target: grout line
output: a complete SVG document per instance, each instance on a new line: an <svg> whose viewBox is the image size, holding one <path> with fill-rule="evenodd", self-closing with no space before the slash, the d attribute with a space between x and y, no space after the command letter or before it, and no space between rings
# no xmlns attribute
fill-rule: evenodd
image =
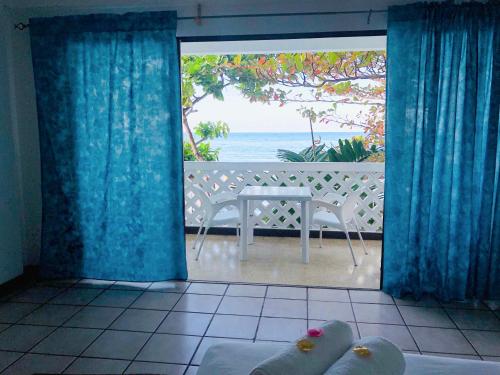
<svg viewBox="0 0 500 375"><path fill-rule="evenodd" d="M106 331L106 329L102 329L102 332L98 335L81 351L79 355L75 356L75 359L68 364L63 370L62 373L63 373L73 365L78 359L82 357L82 354L100 338ZM104 291L108 289L108 288L101 290L101 293L97 294L94 298L85 305L84 305L80 311L82 311L85 307L89 307L91 302L92 302L104 293ZM110 327L116 320L120 318L127 309L126 307L122 312L115 317L107 327ZM137 300L137 299L145 293L143 292L136 296L136 297L132 303L129 306ZM74 289L78 289L80 288L76 288ZM91 306L94 307L96 306Z"/></svg>
<svg viewBox="0 0 500 375"><path fill-rule="evenodd" d="M89 356L81 355L77 356L69 354L60 354L32 352L21 352L13 350L1 350L1 352L17 353L22 354L32 354L44 356L67 357L71 357L76 359L80 358L93 359L101 359L112 360L129 361L133 362L133 360L122 358L114 358L95 356ZM490 355L483 355L469 354L454 352L450 353L448 352L428 351L424 351L421 355L425 355L424 353L440 354L444 355L448 354L455 355L459 355L481 357L489 357L500 358L500 356ZM150 360L144 359L139 362L155 363L172 364L178 365L189 366L185 363L175 362L168 362L160 360ZM252 339L238 339L231 337L209 336L204 336L204 338L210 338L232 340L240 340L250 342ZM268 339L263 340L257 340L261 342L290 343L290 341L276 340ZM418 351L410 350L401 350L404 352L418 353ZM191 366L199 366L197 365L191 364Z"/></svg>
<svg viewBox="0 0 500 375"><path fill-rule="evenodd" d="M236 281L220 281L214 280L192 279L188 279L189 282L196 283L207 283L222 284L220 283L235 285L251 285L262 286L283 287L300 288L323 289L347 290L368 291L380 291L380 288L363 288L347 286L341 286L339 287L331 286L311 285L313 286L302 284L290 284L268 283L270 284L256 282Z"/></svg>
<svg viewBox="0 0 500 375"><path fill-rule="evenodd" d="M417 349L419 354L422 354L422 351L415 338L413 335L412 330L411 332L410 327L412 327L412 325L409 326L404 318L402 312L401 314L400 306L397 304L395 304L396 307L400 316L404 323L404 325L409 333ZM435 327L429 327L432 328L437 328Z"/></svg>
<svg viewBox="0 0 500 375"><path fill-rule="evenodd" d="M306 291L306 332L305 334L307 335L309 327L309 288L306 288L305 293Z"/></svg>
<svg viewBox="0 0 500 375"><path fill-rule="evenodd" d="M261 286L267 286L294 287L314 289L344 290L349 291L380 291L380 289L361 288L351 287L314 286L285 284L270 284L246 282L230 281L202 280L192 280L191 279L181 282L192 283L208 283L215 284L238 285ZM480 305L484 308L475 308L456 306L447 306L438 302L439 306L420 306L400 304L394 303L401 306L424 307L429 307L478 311L490 311L495 313L494 309L484 302L480 302ZM146 282L150 284L147 288L136 288L130 287L130 289L112 288L117 283L115 282L103 288L75 287L79 289L101 289L124 290L129 290L164 293L179 293L175 291L170 291L150 290L151 286L157 282ZM24 290L6 295L9 299L1 302L24 303L31 303L33 302L12 301L13 297L21 293ZM39 285L63 289L68 289L76 286L80 280L72 284L63 286L53 285ZM370 302L352 302L354 303L377 304L386 304L388 303ZM261 298L263 297L246 296L244 297L257 298ZM343 301L323 301L326 302L345 302ZM187 293L190 294L204 294L202 293ZM37 284L28 286L31 287L36 286ZM274 297L265 297L269 299ZM282 299L289 299L287 298L279 298Z"/></svg>
<svg viewBox="0 0 500 375"><path fill-rule="evenodd" d="M482 358L477 350L470 340L467 337L462 330L451 316L447 310L443 307L442 309L446 315L463 337L466 341L472 348L478 357L479 356L482 360Z"/></svg>
<svg viewBox="0 0 500 375"><path fill-rule="evenodd" d="M305 301L307 298L299 298L277 297L266 297L268 299L281 299L293 301ZM390 303L370 302L352 302L354 303L368 305L386 305L391 306L394 305ZM198 296L210 296L221 297L225 295L221 294L196 293L184 293L186 294L190 294ZM260 296L236 295L232 294L228 294L224 296L231 297L237 297L254 298L258 299L264 297ZM172 294L185 294L180 292L164 292L144 290L145 293ZM339 301L319 299L309 299L310 301L325 302L350 303L345 301ZM75 306L83 306L69 303L46 303L52 305ZM28 303L37 305L41 303L14 301L6 301L5 303ZM131 290L109 289L113 291L130 292L136 291L143 292L140 290ZM98 307L116 307L118 306L106 305L91 305ZM144 309L140 307L132 307L135 309ZM75 288L78 289L90 289L88 288ZM147 310L155 310L153 309L145 309ZM462 310L469 310L467 309L459 309ZM402 305L406 307L408 305ZM413 307L412 305L407 307ZM421 305L416 307L422 307ZM436 308L441 308L439 307L433 307ZM482 311L487 311L485 310L479 310Z"/></svg>
<svg viewBox="0 0 500 375"><path fill-rule="evenodd" d="M125 373L130 367L134 362L142 351L146 346L154 335L158 333L158 331L167 318L169 317L174 310L175 307L186 293L189 288L192 284L189 282L185 282L189 284L183 289L181 293L174 293L176 294L180 294L179 298L175 302L169 310L159 310L162 311L168 311L155 329L150 335L141 347L137 352L134 357L127 366L123 372ZM149 290L154 283L151 283L145 291ZM149 362L148 360L143 362ZM148 310L147 308L143 310ZM161 293L163 292L158 292Z"/></svg>
<svg viewBox="0 0 500 375"><path fill-rule="evenodd" d="M349 302L353 316L353 317L357 332L358 332L358 336L361 340L361 334L359 328L358 323L355 312L354 313L353 303L351 297L350 291L348 290L347 290L349 301Z"/></svg>
<svg viewBox="0 0 500 375"><path fill-rule="evenodd" d="M8 329L14 325L13 323L0 323L2 325L3 325L7 326L2 329L0 329L0 333L3 332Z"/></svg>
<svg viewBox="0 0 500 375"><path fill-rule="evenodd" d="M261 322L261 320L263 316L263 311L267 296L269 287L267 285L265 288L264 295L260 312L258 319L256 328L254 336L252 341L255 343L257 339L258 330L259 330Z"/></svg>
<svg viewBox="0 0 500 375"><path fill-rule="evenodd" d="M271 297L267 296L266 299L276 299L280 300L303 301L308 300L305 298ZM337 300L313 299L307 299L312 301L321 302L329 302L342 303L346 304L351 302ZM386 303L374 302L352 302L356 304L364 304L371 305L369 304L380 305L386 305L390 306L395 304ZM221 294L197 293L184 293L191 295L210 296L214 296L218 297L225 296ZM241 297L258 299L265 298L261 296L238 295L224 295L229 297ZM172 294L185 294L178 292L170 291L166 292L143 290L147 293ZM40 304L38 303L28 302L14 301L7 301L3 303L30 304ZM45 303L52 305L75 306L75 304L67 303ZM125 292L136 291L143 292L140 290L123 290L111 289L111 291L116 291ZM107 305L91 305L97 307L117 307L119 306ZM406 307L413 307L426 308L426 306L418 306L400 305ZM460 310L475 311L487 311L485 310L458 309ZM88 288L75 288L80 290L83 289L90 289ZM143 309L145 308L134 307L132 308L139 309ZM431 308L442 308L440 307L428 307ZM91 288L90 288L92 290L96 290Z"/></svg>
<svg viewBox="0 0 500 375"><path fill-rule="evenodd" d="M229 288L229 284L228 284L214 312L212 315L210 320L205 330L203 335L197 345L186 368L185 372L185 374L191 365L205 337L216 314L226 295L227 291Z"/></svg>
<svg viewBox="0 0 500 375"><path fill-rule="evenodd" d="M59 306L65 306L80 307L79 311L75 312L72 316L76 315L81 310L85 307L89 307L113 309L120 309L133 310L167 312L173 309L148 308L142 307L134 307L133 304L144 293L140 293L129 306L103 305L92 305L92 303L95 299L86 305L64 304L52 304L48 303L42 305ZM393 325L400 326L425 327L430 328L453 329L458 329L455 327L448 327L406 324L366 321L361 321L358 323ZM21 321L34 312L40 309L43 306L40 306L13 323L9 322L1 323L8 325L30 325L52 327L59 327L57 325L30 323L22 323ZM226 296L216 295L212 296L217 297L243 298L264 299L278 299L290 301L307 301L303 299L271 298L267 297L242 296L224 295ZM243 316L260 316L260 315L228 313L223 313L217 312L218 315ZM309 301L342 304L348 304L351 302L339 301L329 301L311 300ZM496 329L484 329L472 328L467 330L493 332L499 331ZM213 314L213 313L190 311L192 310L175 310L179 312L206 314ZM398 305L385 304L369 303L373 305L388 306L393 306L402 307ZM151 292L149 293L171 294L184 295L184 293L173 293ZM96 327L66 326L64 327L79 328L98 328ZM289 317L285 317L283 315L282 318L295 319L303 319L305 318ZM263 317L276 318L280 318L281 316L270 316L262 315ZM429 307L429 309L442 309L441 307ZM416 307L418 308L427 309L427 307ZM359 305L364 303L355 303Z"/></svg>
<svg viewBox="0 0 500 375"><path fill-rule="evenodd" d="M307 319L309 320L328 321L323 319L302 318L283 316L257 315L228 314L226 313L214 313L173 310L143 309L111 307L102 307L108 309L124 310L123 314L128 310L135 310L161 312L167 313L168 316L175 312L182 313L205 315L233 316L242 317L258 317L276 319L303 320ZM147 331L128 329L105 328L70 325L54 325L30 323L14 323L9 326L34 326L52 328L59 328L92 329L97 329L107 331L120 331L144 333L155 333L155 331ZM380 325L400 327L434 328L444 330L457 330L457 328L449 327L407 324L403 324L380 322L358 321L354 319L352 320L346 320L346 322L373 325ZM500 332L498 329L459 329L459 330L479 332ZM69 320L86 307L91 307L102 308L99 306L74 306L77 307L82 307L82 309L78 310L69 318L65 322ZM201 335L169 333L165 334L193 336L199 336ZM9 325L9 323L0 323L3 324ZM74 305L66 305L70 307ZM160 332L159 333L164 334L164 332ZM113 321L111 325L115 322Z"/></svg>
<svg viewBox="0 0 500 375"><path fill-rule="evenodd" d="M185 295L191 284L190 282L183 290L182 293L177 293L175 294L180 294L180 296L177 300L172 306L169 310L159 310L162 311L167 311L167 312L154 331L153 331L145 342L138 351L134 357L127 366L123 372L125 373L136 359L149 342L154 335L157 334L159 329L165 321L171 314L174 310L175 306L179 303L184 295ZM149 289L153 284L153 283L147 288Z"/></svg>
<svg viewBox="0 0 500 375"><path fill-rule="evenodd" d="M97 307L108 307L106 306L94 306L90 304L105 293L106 290L138 291L135 289L115 289L111 287L116 283L111 283L105 288L87 288L76 287L76 283L71 285L57 286L46 285L49 287L60 289L59 293L47 299L45 302L37 304L36 308L28 313L23 315L13 323L6 323L7 327L2 332L16 325L40 326L53 328L48 334L34 344L28 351L22 352L11 350L2 350L8 352L14 352L22 354L19 358L4 369L5 371L23 358L29 354L36 354L52 356L56 354L34 353L30 353L30 351L49 336L53 334L59 328L71 328L63 325L88 306ZM130 304L126 307L109 306L109 308L118 308L122 309L121 313L105 328L75 327L73 328L89 329L98 329L102 330L101 334L96 337L91 343L84 348L80 355L76 356L70 355L60 355L74 358L63 371L67 370L78 358L100 358L113 360L113 358L99 357L87 357L82 355L104 332L109 331L140 332L150 334L146 342L136 355L133 360L125 359L130 362L127 366L127 370L147 343L158 330L165 320L172 312L184 295L189 294L199 294L197 293L187 293L188 286L180 293L173 291L171 292L181 295L171 309L167 310L140 308L135 308L131 306L143 295L147 292L158 293L165 293L164 291L151 290L149 289L153 284L152 282L147 289L141 289L140 292ZM148 332L129 330L117 330L109 328L127 311L131 309L142 310L162 311L167 313L155 330L154 332ZM20 321L47 305L54 306L76 306L80 308L56 326L22 323ZM84 305L58 304L50 303L55 298L70 290L79 290L82 289L91 289L100 291ZM192 363L204 337L216 337L206 335L215 315L229 315L240 316L237 314L219 314L218 311L223 300L227 295L230 285L237 285L237 283L223 283L226 285L225 290L222 296L216 295L221 298L214 313L210 313L211 319L202 336L195 335L171 334L169 335L190 336L200 337L200 340L188 364L183 363L178 365L186 366L186 373L190 366L196 366ZM442 327L429 327L443 329L458 330L475 351L475 355L481 359L488 356L480 355L475 348L448 313L447 308L453 309L477 311L493 311L489 305L484 304L488 309L472 309L456 307L435 307L444 310L448 317L454 324L456 328ZM263 313L263 309L266 299L275 299L268 296L268 285L264 284L266 287L264 297L259 297L245 296L251 298L261 298L263 301L255 334L253 340L255 342ZM347 289L350 302L346 302L338 301L338 303L350 303L356 326L359 332L358 322L354 313L350 291L355 289ZM306 321L308 324L309 320L308 302L310 301L309 296L309 289L306 289L306 304L307 308ZM9 299L1 303L9 302L12 303L34 303L26 301L12 301ZM474 331L497 332L492 329L471 329ZM402 326L398 324L394 324L367 322L367 324L378 324ZM419 353L422 353L410 331L410 335L415 343ZM408 329L414 325L408 325L403 317L404 326ZM24 291L38 285L36 284L30 284ZM437 354L462 354L460 353L451 353L433 352ZM400 315L401 315L400 306L394 303ZM11 298L22 293L22 290L18 293L11 294ZM285 300L298 300L289 298L277 298ZM375 303L368 304L387 305L391 304ZM242 285L256 285L251 283L246 283ZM225 339L235 339L228 337L219 337ZM176 364L178 363L165 362L159 361L161 363L167 363ZM304 320L301 318L288 318L293 319ZM158 361L149 361L143 361L154 363ZM428 326L414 326L417 327L426 327ZM494 315L498 320L498 315ZM339 289L337 288L327 288L330 289ZM241 296L231 296L234 297L243 297ZM414 306L417 307L426 307L424 306ZM168 290L166 293L172 293Z"/></svg>
<svg viewBox="0 0 500 375"><path fill-rule="evenodd" d="M421 353L421 355L436 354L444 355L444 356L448 355L467 356L472 356L476 357L481 358L481 356L476 354L459 353L455 352L449 353L439 352L426 350ZM483 359L478 359L481 360Z"/></svg>
<svg viewBox="0 0 500 375"><path fill-rule="evenodd" d="M184 363L173 362L157 361L144 360L136 361L130 359L120 358L113 358L94 356L79 356L75 359L98 359L116 361L123 361L130 362L125 369L120 373L125 373L133 362L142 362L153 363L153 364L157 363L166 364L179 365L186 366L186 364ZM110 373L105 373L105 375L107 375ZM149 373L144 374L149 375ZM144 373L140 373L141 375ZM80 375L80 373L77 374Z"/></svg>
<svg viewBox="0 0 500 375"><path fill-rule="evenodd" d="M8 301L11 303L19 303L36 304L38 305L35 309L31 311L27 314L22 317L21 319L17 320L15 324L19 323L18 322L34 312L41 309L44 306L50 304L50 300L51 301L68 291L71 287L63 287L61 288L56 288L61 290L60 291L52 296L52 297L47 298L44 302L20 301L14 301L11 299ZM31 289L32 287L28 288Z"/></svg>
<svg viewBox="0 0 500 375"><path fill-rule="evenodd" d="M173 304L171 309L170 310L166 310L167 312L163 318L153 332L147 332L151 334L150 335L141 347L137 352L134 357L127 366L123 372L125 373L134 362L142 351L146 346L154 335L156 334L163 323L172 312L174 308L179 302L187 289L188 288L186 288L177 301ZM143 362L147 362L149 361L145 361Z"/></svg>
<svg viewBox="0 0 500 375"><path fill-rule="evenodd" d="M43 337L35 342L30 348L23 352L23 354L16 360L10 364L5 368L4 368L2 372L6 371L13 366L18 362L29 354L31 350L57 330L58 326L51 326L52 329ZM58 289L61 289L60 292L49 298L45 302L41 303L38 307L31 311L27 314L23 316L8 328L14 327L16 325L20 325L19 322L36 311L40 310L44 306L48 305L49 301L64 293L73 286L66 286ZM26 291L36 286L36 282L27 288L22 291L17 295L20 295L24 291Z"/></svg>

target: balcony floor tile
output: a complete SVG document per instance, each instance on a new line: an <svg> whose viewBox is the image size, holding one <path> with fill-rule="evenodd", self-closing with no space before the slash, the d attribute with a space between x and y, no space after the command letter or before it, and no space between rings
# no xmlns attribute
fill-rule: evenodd
<svg viewBox="0 0 500 375"><path fill-rule="evenodd" d="M188 234L186 238L186 249L189 277L194 280L225 282L229 283L233 282L288 285L289 286L305 286L378 289L380 285L381 241L375 240L365 240L369 255L365 255L360 240L353 239L353 247L359 266L354 267L346 239L323 239L323 248L319 247L318 239L310 238L310 262L306 264L302 263L300 241L299 237L282 237L254 236L255 242L248 246L248 260L240 262L240 249L236 241L236 236L228 235L208 235L203 247L199 260L195 259L197 250L191 249L196 235ZM280 288L268 290L268 297L306 299L305 291ZM355 293L360 302L393 303L392 298L380 293L364 293ZM191 290L201 290L201 293L214 294L222 293L222 287L207 287L204 291L202 287L191 286ZM258 295L252 294L248 296L263 297L261 290Z"/></svg>

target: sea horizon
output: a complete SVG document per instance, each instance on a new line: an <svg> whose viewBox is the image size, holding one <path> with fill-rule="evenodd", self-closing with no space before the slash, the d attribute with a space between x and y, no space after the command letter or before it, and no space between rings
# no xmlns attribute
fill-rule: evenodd
<svg viewBox="0 0 500 375"><path fill-rule="evenodd" d="M215 149L219 149L219 161L239 161L244 162L261 161L267 161L271 162L280 161L277 157L277 149L287 149L298 153L305 148L311 146L311 136L309 132L232 132L225 138L214 139L210 141L211 147ZM364 132L315 132L315 139L321 139L321 143L325 143L329 146L338 144L338 139L350 139L354 136L364 135Z"/></svg>

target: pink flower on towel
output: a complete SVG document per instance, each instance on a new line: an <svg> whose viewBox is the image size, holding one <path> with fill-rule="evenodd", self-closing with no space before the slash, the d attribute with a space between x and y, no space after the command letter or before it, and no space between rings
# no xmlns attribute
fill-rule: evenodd
<svg viewBox="0 0 500 375"><path fill-rule="evenodd" d="M324 330L321 328L311 328L309 329L308 329L307 333L309 337L319 337L323 335L324 334Z"/></svg>

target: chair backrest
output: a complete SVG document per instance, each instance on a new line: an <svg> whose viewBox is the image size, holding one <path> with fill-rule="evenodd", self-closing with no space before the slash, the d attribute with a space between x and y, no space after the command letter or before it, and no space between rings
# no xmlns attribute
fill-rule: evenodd
<svg viewBox="0 0 500 375"><path fill-rule="evenodd" d="M342 214L344 222L348 222L354 219L356 214L355 210L358 205L355 196L352 194L347 197L342 205Z"/></svg>
<svg viewBox="0 0 500 375"><path fill-rule="evenodd" d="M346 198L340 194L332 192L326 194L320 199L328 203L333 204L340 205L344 202Z"/></svg>
<svg viewBox="0 0 500 375"><path fill-rule="evenodd" d="M204 212L204 216L211 210L212 206L212 204L209 198L207 191L202 188L202 186L195 184L192 185L193 190L196 190L201 201L201 205L200 209Z"/></svg>
<svg viewBox="0 0 500 375"><path fill-rule="evenodd" d="M312 219L316 211L330 212L336 216L340 220L342 220L341 215L342 217L341 207L345 200L345 197L337 193L332 192L326 194L319 199L313 199L310 205L310 209L309 214ZM338 209L333 211L321 204L320 202L326 203L332 206L337 206Z"/></svg>

